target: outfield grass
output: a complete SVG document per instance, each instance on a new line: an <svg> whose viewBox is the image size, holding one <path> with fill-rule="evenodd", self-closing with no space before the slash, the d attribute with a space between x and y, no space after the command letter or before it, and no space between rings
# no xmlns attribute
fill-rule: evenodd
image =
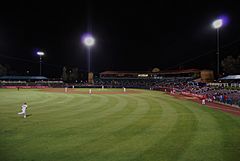
<svg viewBox="0 0 240 161"><path fill-rule="evenodd" d="M239 160L240 152L240 117L214 110L190 101L179 100L159 92L151 91L141 91L144 93L134 94L105 94L99 95L77 94L53 93L42 92L38 90L32 90L0 89L0 160L3 161L110 161L235 161ZM31 115L25 119L17 115L21 105L25 101L29 103L28 113Z"/></svg>

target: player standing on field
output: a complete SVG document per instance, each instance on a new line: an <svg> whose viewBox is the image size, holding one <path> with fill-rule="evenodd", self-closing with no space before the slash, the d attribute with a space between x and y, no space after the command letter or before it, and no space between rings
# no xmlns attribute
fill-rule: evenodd
<svg viewBox="0 0 240 161"><path fill-rule="evenodd" d="M23 115L25 119L26 117L26 115L27 103L23 103L22 108L22 112L17 113L20 115L24 114Z"/></svg>

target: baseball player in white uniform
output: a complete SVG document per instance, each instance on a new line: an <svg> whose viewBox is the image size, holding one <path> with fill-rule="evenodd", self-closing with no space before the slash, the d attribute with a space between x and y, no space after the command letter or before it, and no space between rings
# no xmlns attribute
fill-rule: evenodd
<svg viewBox="0 0 240 161"><path fill-rule="evenodd" d="M20 115L24 114L23 115L25 119L26 117L26 115L27 103L23 103L22 108L22 112L17 113Z"/></svg>

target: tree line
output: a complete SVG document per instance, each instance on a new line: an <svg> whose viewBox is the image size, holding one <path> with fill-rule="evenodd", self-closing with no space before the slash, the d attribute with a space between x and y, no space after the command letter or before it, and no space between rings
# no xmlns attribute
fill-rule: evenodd
<svg viewBox="0 0 240 161"><path fill-rule="evenodd" d="M221 61L221 65L223 69L223 73L224 72L227 74L240 74L240 55L238 55L238 56L234 58L233 56L228 56Z"/></svg>
<svg viewBox="0 0 240 161"><path fill-rule="evenodd" d="M78 68L71 68L63 67L62 76L62 80L65 82L75 82L79 80L80 80L81 74L79 72Z"/></svg>

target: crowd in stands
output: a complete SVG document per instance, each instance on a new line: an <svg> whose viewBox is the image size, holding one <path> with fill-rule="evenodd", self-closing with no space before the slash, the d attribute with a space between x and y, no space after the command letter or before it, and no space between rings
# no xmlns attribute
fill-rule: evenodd
<svg viewBox="0 0 240 161"><path fill-rule="evenodd" d="M185 77L169 77L171 78L155 79L111 79L97 80L94 85L102 85L107 87L116 88L122 87L129 88L143 88L156 90L160 90L168 92L170 92L174 90L174 94L175 93L181 94L181 92L188 92L194 94L202 95L208 101L213 101L220 102L225 104L236 105L240 107L240 90L236 88L237 89L226 89L225 87L221 86L210 86L204 83L198 83L194 82L191 78Z"/></svg>
<svg viewBox="0 0 240 161"><path fill-rule="evenodd" d="M194 86L189 90L188 91L195 94L198 94L206 96L207 100L210 101L216 101L227 104L233 105L239 105L240 107L240 90L232 89L227 89L223 87L206 86L200 87L199 87Z"/></svg>
<svg viewBox="0 0 240 161"><path fill-rule="evenodd" d="M95 80L94 85L103 85L108 87L117 88L121 87L130 88L143 88L150 89L157 88L161 86L167 87L170 88L176 86L176 81L180 87L181 84L184 84L191 80L193 80L189 77L168 77L170 78L152 79L101 79Z"/></svg>

